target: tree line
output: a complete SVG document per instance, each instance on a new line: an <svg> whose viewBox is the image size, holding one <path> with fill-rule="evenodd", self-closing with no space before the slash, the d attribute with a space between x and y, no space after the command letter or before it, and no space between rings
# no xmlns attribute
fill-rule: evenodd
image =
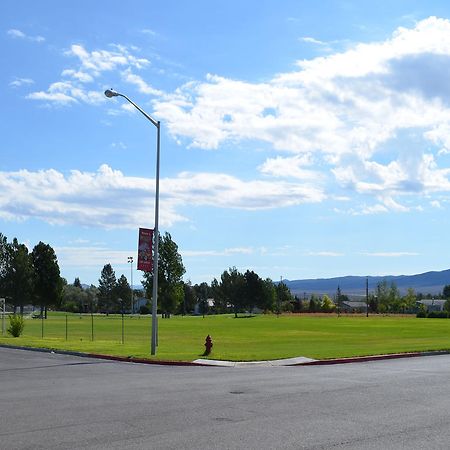
<svg viewBox="0 0 450 450"><path fill-rule="evenodd" d="M60 307L62 298L63 280L60 276L60 271L56 255L53 249L50 245L40 242L29 252L27 246L18 242L15 237L10 243L5 236L0 232L0 297L6 298L8 303L13 306L15 313L18 309L22 313L25 305L30 304L41 308L41 314L46 315L48 307Z"/></svg>
<svg viewBox="0 0 450 450"><path fill-rule="evenodd" d="M338 287L335 296L311 294L308 299L292 295L286 284L282 282L274 282L269 278L262 278L251 269L242 273L233 266L222 273L219 278L214 278L210 284L203 282L195 285L182 279L186 270L176 244L168 232L159 236L158 308L165 318L173 314L190 314L197 312L201 314L233 312L236 316L240 313L259 311L276 313L289 312L328 312L339 311L345 302L351 301ZM71 285L61 276L56 254L50 245L40 242L29 252L27 247L15 238L10 242L0 232L0 297L6 298L8 303L22 312L25 305L31 304L40 308L45 316L48 308L77 312L117 313L131 310L132 290L124 274L117 278L111 264L106 264L101 272L98 284L83 288L78 277ZM417 301L426 297L410 288L403 297L394 282L390 283L384 280L378 283L375 290L368 295L369 311L373 313L395 313L416 312ZM153 283L153 273L144 273L142 281L144 291L133 291L137 296L149 299L142 312L150 312ZM442 297L449 299L447 307L450 312L450 285L444 287Z"/></svg>

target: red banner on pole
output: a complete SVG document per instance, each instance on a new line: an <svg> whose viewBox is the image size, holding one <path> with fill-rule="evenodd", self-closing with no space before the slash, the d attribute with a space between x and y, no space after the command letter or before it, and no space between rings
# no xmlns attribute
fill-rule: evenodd
<svg viewBox="0 0 450 450"><path fill-rule="evenodd" d="M137 269L147 272L152 272L152 253L153 233L153 229L139 228L139 233L138 256Z"/></svg>

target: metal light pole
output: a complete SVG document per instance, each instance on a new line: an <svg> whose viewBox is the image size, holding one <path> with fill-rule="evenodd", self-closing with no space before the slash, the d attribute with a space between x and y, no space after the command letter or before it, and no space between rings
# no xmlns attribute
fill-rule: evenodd
<svg viewBox="0 0 450 450"><path fill-rule="evenodd" d="M131 283L130 288L131 286L131 314L134 314L134 299L133 280L133 256L129 256L128 259L128 263L130 263L130 267Z"/></svg>
<svg viewBox="0 0 450 450"><path fill-rule="evenodd" d="M3 305L2 318L2 335L5 335L5 331L6 331L5 327L5 323L6 305L6 299L4 298L0 298L0 303L1 301Z"/></svg>
<svg viewBox="0 0 450 450"><path fill-rule="evenodd" d="M155 120L125 95L111 90L106 90L105 93L106 97L110 98L119 96L125 99L147 118L157 129L157 146L156 169L155 207L154 246L153 282L152 307L152 325L151 348L151 355L156 355L157 337L157 306L158 284L159 232L158 226L159 218L159 179L160 157L160 121Z"/></svg>

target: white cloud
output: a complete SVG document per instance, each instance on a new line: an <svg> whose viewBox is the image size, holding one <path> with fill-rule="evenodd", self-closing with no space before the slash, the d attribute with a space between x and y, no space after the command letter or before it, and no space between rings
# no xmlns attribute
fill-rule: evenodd
<svg viewBox="0 0 450 450"><path fill-rule="evenodd" d="M34 80L29 78L16 78L16 79L9 83L9 86L16 88L21 86L34 84Z"/></svg>
<svg viewBox="0 0 450 450"><path fill-rule="evenodd" d="M154 180L128 176L103 164L96 173L72 171L67 176L53 169L35 172L24 170L16 172L0 172L0 217L7 220L26 220L32 218L39 219L52 224L74 224L105 228L134 228L153 222L154 198ZM227 174L193 173L182 173L174 178L164 178L160 181L161 191L161 224L167 226L189 219L177 212L178 207L189 206L206 206L220 208L234 208L252 210L276 208L310 202L321 202L325 196L320 190L299 184L280 182L243 181ZM237 248L227 250L229 254L236 253L245 253L247 249Z"/></svg>
<svg viewBox="0 0 450 450"><path fill-rule="evenodd" d="M254 251L254 249L249 247L244 247L240 248L229 248L222 250L179 250L183 257L195 257L216 256L230 256L238 254L252 254Z"/></svg>
<svg viewBox="0 0 450 450"><path fill-rule="evenodd" d="M159 90L154 88L145 82L140 76L133 73L129 67L127 70L122 73L122 76L125 81L136 86L141 93L151 95L158 96L162 96L163 92Z"/></svg>
<svg viewBox="0 0 450 450"><path fill-rule="evenodd" d="M55 251L57 254L60 265L66 267L101 267L108 263L115 265L125 264L129 255L135 253L136 249L128 250L114 250L110 248L91 245L88 246L65 246L55 247Z"/></svg>
<svg viewBox="0 0 450 450"><path fill-rule="evenodd" d="M28 41L40 43L45 41L44 37L39 35L35 36L31 36L26 34L20 30L16 29L9 29L7 32L8 35L13 38L28 40Z"/></svg>
<svg viewBox="0 0 450 450"><path fill-rule="evenodd" d="M127 149L127 145L120 141L118 142L113 142L111 145L112 148L124 150Z"/></svg>
<svg viewBox="0 0 450 450"><path fill-rule="evenodd" d="M72 69L64 69L61 75L64 76L71 77L83 83L85 83L92 82L94 79L91 75L85 72L80 71L76 71Z"/></svg>
<svg viewBox="0 0 450 450"><path fill-rule="evenodd" d="M143 29L142 28L141 33L146 34L152 36L157 36L158 34L158 33L151 29L145 28L147 29Z"/></svg>
<svg viewBox="0 0 450 450"><path fill-rule="evenodd" d="M67 81L63 82L56 82L50 85L47 91L39 91L31 93L26 96L27 99L38 100L42 100L53 103L62 105L66 105L79 102L79 101L90 104L98 104L104 102L105 98L101 92L93 90L90 91L82 89L71 81Z"/></svg>
<svg viewBox="0 0 450 450"><path fill-rule="evenodd" d="M418 256L421 254L414 252L367 252L361 254L365 256L382 257L397 257L414 256Z"/></svg>
<svg viewBox="0 0 450 450"><path fill-rule="evenodd" d="M332 257L337 257L344 256L344 254L339 252L327 251L311 251L307 253L307 256L313 256Z"/></svg>
<svg viewBox="0 0 450 450"><path fill-rule="evenodd" d="M118 70L124 70L125 77L129 75L128 81L138 86L140 90L149 93L151 88L138 76L131 73L131 68L141 69L151 64L147 59L138 57L131 53L127 47L119 45L112 45L113 50L104 50L104 49L89 51L83 46L79 44L73 44L69 50L65 52L65 56L77 58L78 67L74 68L73 67L62 70L61 74L63 80L52 83L46 91L42 90L30 93L26 98L34 100L39 100L60 105L67 105L79 102L91 104L101 104L105 99L100 87L90 90L86 88L86 84L94 82L96 78L100 77L103 72ZM160 91L152 90L153 95L159 95Z"/></svg>
<svg viewBox="0 0 450 450"><path fill-rule="evenodd" d="M301 41L318 45L327 45L327 43L319 40L312 37L311 37L305 36L307 37L301 37L300 40Z"/></svg>
<svg viewBox="0 0 450 450"><path fill-rule="evenodd" d="M275 158L269 158L258 168L262 174L278 177L282 177L286 178L289 177L306 180L313 180L318 181L320 176L320 172L302 168L313 165L311 153L301 155L297 155L293 157L284 157L278 156Z"/></svg>
<svg viewBox="0 0 450 450"><path fill-rule="evenodd" d="M379 42L355 45L351 49L330 55L297 62L298 70L278 74L264 83L252 83L209 74L203 82L189 82L170 94L154 100L154 114L163 120L175 139L187 138L192 146L208 149L218 149L223 143L250 140L267 142L278 152L289 152L295 156L270 158L258 168L263 174L313 180L318 169L323 175L323 167L316 165L322 161L331 168L337 182L346 191L375 197L380 204L364 208L367 214L388 211L404 212L411 210L395 197L409 195L417 198L450 190L449 169L440 166L436 157L450 149L450 89L447 74L450 69L450 20L431 17L417 23L413 28L398 28L389 39ZM312 155L315 164L309 166L304 164L302 155ZM405 136L417 140L411 149ZM306 36L305 41L317 44L322 42ZM439 148L429 148L430 142Z"/></svg>
<svg viewBox="0 0 450 450"><path fill-rule="evenodd" d="M142 68L150 64L150 61L144 58L139 58L131 54L125 46L118 45L114 45L115 51L101 50L95 50L91 52L87 51L81 44L74 44L65 55L77 57L81 63L80 70L88 73L93 76L98 76L102 72L115 70L121 67L131 67Z"/></svg>

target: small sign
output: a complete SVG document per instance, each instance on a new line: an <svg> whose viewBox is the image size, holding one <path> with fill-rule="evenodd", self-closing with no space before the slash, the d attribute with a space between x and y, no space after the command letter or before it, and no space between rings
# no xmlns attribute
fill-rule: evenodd
<svg viewBox="0 0 450 450"><path fill-rule="evenodd" d="M153 233L153 229L139 228L139 233L138 256L137 269L147 272L152 272L152 253Z"/></svg>

